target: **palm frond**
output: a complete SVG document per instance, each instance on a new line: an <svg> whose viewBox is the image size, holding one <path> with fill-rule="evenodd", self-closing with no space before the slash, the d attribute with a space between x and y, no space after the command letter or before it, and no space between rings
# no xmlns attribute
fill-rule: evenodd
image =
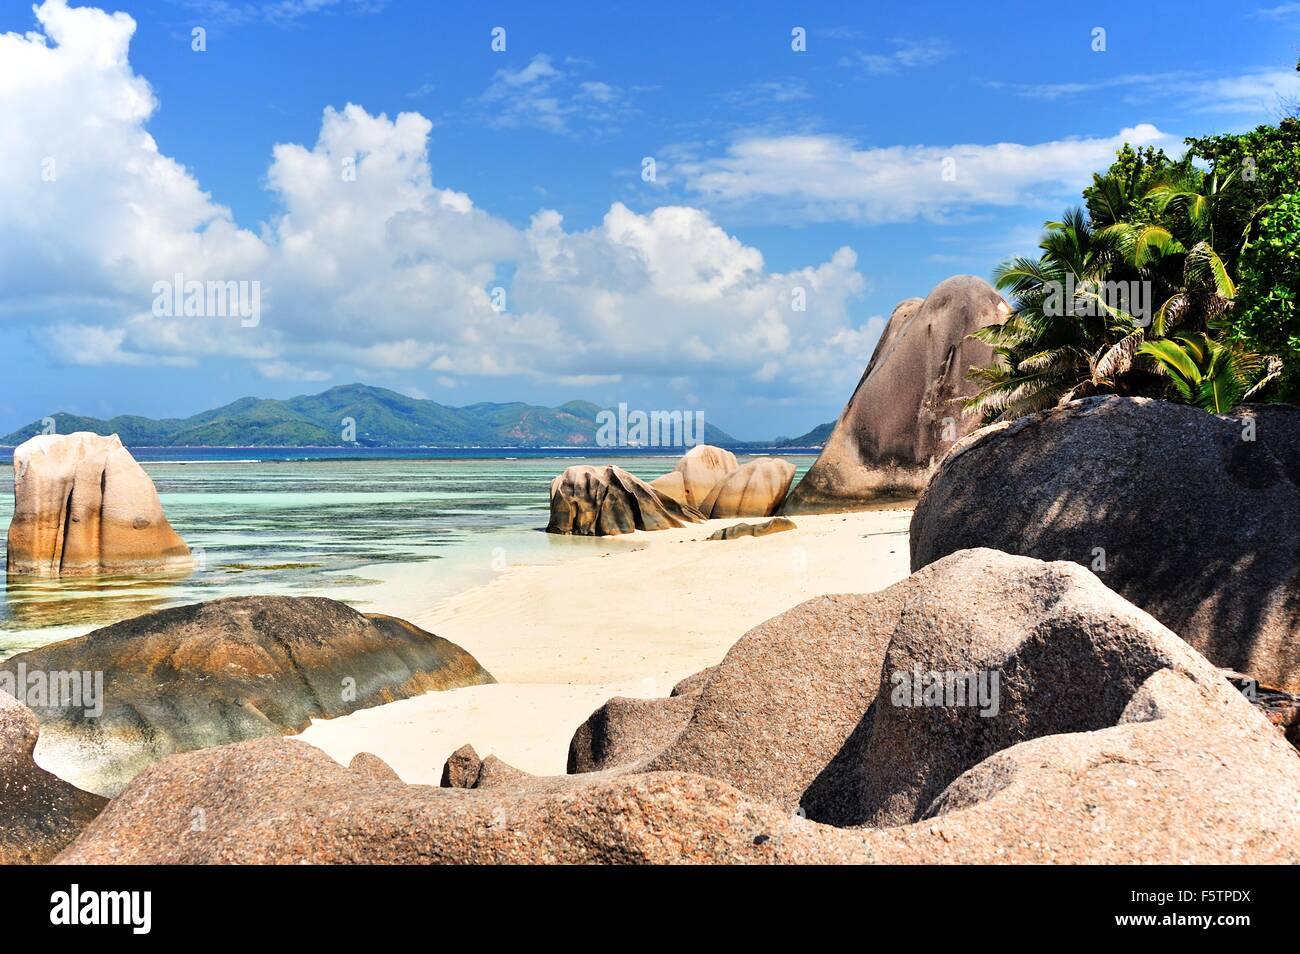
<svg viewBox="0 0 1300 954"><path fill-rule="evenodd" d="M1216 293L1229 300L1236 296L1236 287L1219 255L1207 242L1202 241L1198 243L1188 252L1185 267L1186 274L1191 283L1206 285L1211 285Z"/></svg>

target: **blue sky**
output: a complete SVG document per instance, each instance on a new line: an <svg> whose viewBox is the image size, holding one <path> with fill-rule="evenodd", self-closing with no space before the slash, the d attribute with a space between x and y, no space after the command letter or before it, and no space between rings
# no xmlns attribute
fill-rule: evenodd
<svg viewBox="0 0 1300 954"><path fill-rule="evenodd" d="M1248 128L1279 116L1279 95L1299 96L1300 3L1247 5L1093 3L1071 10L1050 4L644 4L560 5L301 0L265 3L118 0L103 10L51 0L36 14L26 2L0 4L0 163L14 170L0 185L0 434L53 411L180 417L249 394L284 397L360 380L452 404L514 400L553 404L575 398L636 407L702 409L710 422L744 439L799 433L839 413L893 305L956 273L988 274L1001 258L1032 252L1041 221L1057 215L1124 139L1178 146L1183 136ZM259 321L157 315L152 288L180 271L187 279L259 282ZM505 51L491 49L493 27L505 28ZM806 31L806 50L792 50L793 28ZM194 28L203 28L206 50L192 50Z"/></svg>

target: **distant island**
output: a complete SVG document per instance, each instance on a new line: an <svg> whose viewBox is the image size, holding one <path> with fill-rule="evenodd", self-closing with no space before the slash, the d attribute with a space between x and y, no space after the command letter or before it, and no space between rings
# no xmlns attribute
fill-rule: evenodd
<svg viewBox="0 0 1300 954"><path fill-rule="evenodd" d="M59 412L0 438L0 446L14 446L49 430L59 433L86 431L104 435L117 434L128 447L325 447L348 446L381 447L544 447L597 446L598 416L603 408L588 401L572 401L556 407L533 406L521 402L476 404L454 407L363 384L353 384L284 400L250 397L182 419L157 419L125 414L107 420ZM703 442L731 448L820 446L832 425L825 424L798 438L778 438L770 442L742 442L706 422Z"/></svg>
<svg viewBox="0 0 1300 954"><path fill-rule="evenodd" d="M817 426L810 431L797 437L791 438L778 437L771 444L775 447L821 447L829 437L835 425L834 420Z"/></svg>

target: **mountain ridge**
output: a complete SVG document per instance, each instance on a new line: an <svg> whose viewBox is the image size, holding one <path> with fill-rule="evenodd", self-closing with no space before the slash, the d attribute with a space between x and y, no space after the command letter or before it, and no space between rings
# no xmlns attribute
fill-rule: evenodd
<svg viewBox="0 0 1300 954"><path fill-rule="evenodd" d="M88 431L107 435L117 433L126 445L166 447L372 446L497 447L597 446L599 404L575 399L553 408L517 402L484 402L456 407L365 384L338 385L316 395L301 395L285 399L247 397L183 418L150 418L139 415L119 415L106 419L60 412L50 415L57 433ZM48 429L44 418L0 438L0 446L14 446ZM759 443L741 441L706 422L702 439L707 443L737 447Z"/></svg>

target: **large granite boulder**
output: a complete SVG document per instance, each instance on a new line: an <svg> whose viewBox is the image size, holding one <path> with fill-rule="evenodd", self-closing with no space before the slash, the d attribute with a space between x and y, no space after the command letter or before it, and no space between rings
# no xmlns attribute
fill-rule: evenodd
<svg viewBox="0 0 1300 954"><path fill-rule="evenodd" d="M837 756L842 765L860 769L843 773L812 814L840 825L894 826L920 820L952 781L990 756L1033 738L1098 731L1133 720L1134 701L1155 673L1173 674L1205 695L1205 715L1224 707L1241 726L1262 722L1249 707L1227 703L1244 701L1216 669L1150 616L1115 595L1087 571L1069 562L1042 563L989 550L966 550L912 576L906 601L885 653L869 734L860 730Z"/></svg>
<svg viewBox="0 0 1300 954"><path fill-rule="evenodd" d="M70 843L75 836L106 805L106 798L81 790L40 768L33 759L33 751L38 739L39 725L35 716L28 708L5 691L0 691L0 865L46 863Z"/></svg>
<svg viewBox="0 0 1300 954"><path fill-rule="evenodd" d="M975 276L956 276L937 285L925 300L909 299L896 307L850 400L841 413L816 462L789 495L781 512L788 514L846 511L884 500L914 498L921 492L935 463L956 440L976 425L962 415L961 401L975 393L975 385L965 377L970 367L989 363L992 350L968 336L981 327L1005 320L1010 309L993 288Z"/></svg>
<svg viewBox="0 0 1300 954"><path fill-rule="evenodd" d="M822 598L764 625L706 677L692 721L668 751L680 767L651 763L547 780L515 776L483 784L491 759L482 760L474 788L441 789L405 785L374 772L348 771L317 750L292 740L264 739L174 756L142 773L57 859L69 863L350 862L552 863L705 862L752 863L1142 863L1183 864L1300 862L1300 760L1278 732L1207 661L1149 616L1105 589L1091 574L1069 563L1049 564L986 550L953 555L874 597ZM914 704L899 694L895 671L977 672L1002 666L997 712L943 695ZM721 751L709 754L700 743L707 723ZM767 704L770 689L803 708ZM744 690L741 656L755 685ZM778 651L762 669L760 649Z"/></svg>
<svg viewBox="0 0 1300 954"><path fill-rule="evenodd" d="M714 488L739 467L735 454L719 447L701 444L691 448L676 465L674 472L681 475L687 504L699 510L704 510L704 503Z"/></svg>
<svg viewBox="0 0 1300 954"><path fill-rule="evenodd" d="M845 744L876 698L884 654L907 593L903 583L876 594L823 596L810 600L750 630L731 648L700 689L690 720L663 751L649 760L644 770L693 773L718 779L762 801L793 812L819 776Z"/></svg>
<svg viewBox="0 0 1300 954"><path fill-rule="evenodd" d="M677 471L671 471L650 481L649 486L662 496L669 498L679 504L688 505L686 485L682 474Z"/></svg>
<svg viewBox="0 0 1300 954"><path fill-rule="evenodd" d="M1043 413L982 429L963 440L943 461L916 509L911 526L911 563L915 570L958 550L980 545L1047 560L1070 560L1091 568L1108 587L1152 614L1216 664L1293 691L1300 687L1300 438L1300 408L1278 405L1242 409L1220 417L1182 405L1136 398L1104 397L1078 401Z"/></svg>
<svg viewBox="0 0 1300 954"><path fill-rule="evenodd" d="M171 754L263 736L301 731L315 718L333 718L360 709L433 691L496 681L464 649L402 620L379 614L364 615L333 599L274 597L229 598L159 611L11 657L0 664L0 686L7 677L22 682L30 673L102 673L102 687L94 706L31 705L43 724L39 752L42 764L83 788L113 795L145 766Z"/></svg>
<svg viewBox="0 0 1300 954"><path fill-rule="evenodd" d="M168 523L153 483L115 435L107 437L81 432L68 435L39 435L28 440L14 450L14 510L8 533L8 574L50 577L185 571L193 567L189 548Z"/></svg>
<svg viewBox="0 0 1300 954"><path fill-rule="evenodd" d="M784 501L796 471L795 465L783 459L772 457L760 457L737 468L715 485L702 504L701 510L712 519L740 517L766 517L776 513Z"/></svg>
<svg viewBox="0 0 1300 954"><path fill-rule="evenodd" d="M611 535L643 530L669 529L703 521L705 517L697 510L655 490L645 482L617 466L574 465L569 467L552 481L548 532L583 535Z"/></svg>

